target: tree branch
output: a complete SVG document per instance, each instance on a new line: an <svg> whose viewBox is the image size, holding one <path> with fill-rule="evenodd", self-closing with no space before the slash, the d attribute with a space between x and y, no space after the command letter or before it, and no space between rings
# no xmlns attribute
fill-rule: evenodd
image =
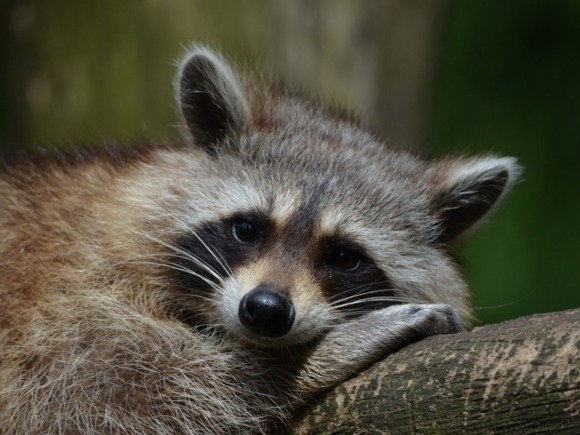
<svg viewBox="0 0 580 435"><path fill-rule="evenodd" d="M434 336L408 346L334 389L296 421L295 434L410 433L580 433L580 308L564 312L534 315L499 324L475 328L472 332L443 336Z"/></svg>

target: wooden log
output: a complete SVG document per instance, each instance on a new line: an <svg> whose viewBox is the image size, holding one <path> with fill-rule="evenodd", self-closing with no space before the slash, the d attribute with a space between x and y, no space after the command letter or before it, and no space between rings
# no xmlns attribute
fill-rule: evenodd
<svg viewBox="0 0 580 435"><path fill-rule="evenodd" d="M329 392L297 419L294 434L440 433L445 434L484 433L510 434L535 433L580 433L580 308L563 312L533 315L502 323L475 328L472 332L443 336L434 336L409 345Z"/></svg>

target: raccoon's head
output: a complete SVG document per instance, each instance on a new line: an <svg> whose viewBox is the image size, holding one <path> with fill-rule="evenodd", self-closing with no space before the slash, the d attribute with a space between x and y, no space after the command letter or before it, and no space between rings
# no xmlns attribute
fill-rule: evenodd
<svg viewBox="0 0 580 435"><path fill-rule="evenodd" d="M280 89L269 88L252 78L241 78L222 58L207 49L196 47L183 58L176 81L177 100L193 146L204 150L203 175L192 174L194 195L189 200L188 225L172 244L177 247L176 261L179 311L185 320L200 325L219 326L240 339L262 346L286 346L313 340L335 323L388 305L408 302L449 303L467 323L471 317L467 289L449 254L450 246L478 223L500 200L520 172L514 159L492 157L447 159L429 163L403 152L389 150L348 116Z"/></svg>

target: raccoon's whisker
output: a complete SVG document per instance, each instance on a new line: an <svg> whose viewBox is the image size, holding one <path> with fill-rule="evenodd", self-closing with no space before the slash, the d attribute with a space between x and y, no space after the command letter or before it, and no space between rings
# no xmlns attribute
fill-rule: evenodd
<svg viewBox="0 0 580 435"><path fill-rule="evenodd" d="M232 277L232 270L224 259L222 255L215 249L211 247L194 231L190 230L190 233L197 238L197 239L213 257L228 275L230 277Z"/></svg>
<svg viewBox="0 0 580 435"><path fill-rule="evenodd" d="M386 305L390 305L402 302L402 301L390 299L391 298L368 298L370 299L365 299L349 302L349 303L333 305L332 307L338 310L342 310L354 308L362 306L366 304L375 304L378 306ZM368 312L368 309L365 309L364 312Z"/></svg>
<svg viewBox="0 0 580 435"><path fill-rule="evenodd" d="M148 233L133 231L134 234L166 248L173 254L166 253L148 254L147 257L157 256L158 257L166 256L189 261L202 269L210 275L217 281L222 284L224 283L224 279L217 270L195 255L193 253L174 244L163 240ZM187 230L198 239L198 240L213 257L221 267L226 274L231 278L233 273L224 260L218 256L218 252L216 256L216 250L211 248L207 243L202 240L197 233L188 228ZM179 220L173 213L168 213L169 216Z"/></svg>
<svg viewBox="0 0 580 435"><path fill-rule="evenodd" d="M142 236L153 242L158 244L168 249L172 252L179 255L181 259L188 260L205 270L215 278L221 282L223 282L223 279L219 273L209 265L194 255L190 252L180 247L157 238L146 234L143 234ZM224 267L222 262L220 262L216 257L216 259L224 269L229 276L232 274ZM202 244L209 250L206 244L196 235Z"/></svg>
<svg viewBox="0 0 580 435"><path fill-rule="evenodd" d="M403 303L409 302L406 299L398 297L380 296L372 296L370 297L363 297L358 299L354 299L344 302L340 301L341 303L336 304L332 304L332 308L341 308L349 306L355 306L361 304L365 304L373 302Z"/></svg>
<svg viewBox="0 0 580 435"><path fill-rule="evenodd" d="M215 269L195 255L191 252L170 243L166 243L162 241L156 241L159 243L169 249L174 253L172 254L165 254L174 258L189 261L202 269L213 277L220 282L223 282L223 278Z"/></svg>
<svg viewBox="0 0 580 435"><path fill-rule="evenodd" d="M394 290L389 289L384 289L384 288L372 290L368 290L368 286L360 286L357 291L353 293L349 292L349 294L343 297L340 297L334 300L332 303L340 303L348 301L353 299L357 299L378 294L383 294L386 292ZM396 297L398 296L391 295L388 297ZM356 288L352 290L357 290Z"/></svg>
<svg viewBox="0 0 580 435"><path fill-rule="evenodd" d="M358 295L369 292L380 292L391 291L395 290L383 287L390 284L387 281L383 280L384 281L380 281L372 283L372 285L377 286L381 285L382 287L378 289L374 290L368 290L371 284L366 283L356 287L349 289L349 294L354 295Z"/></svg>
<svg viewBox="0 0 580 435"><path fill-rule="evenodd" d="M192 229L190 225L185 222L175 213L167 209L165 215L175 220L180 223L184 230L186 232L194 236L212 256L221 267L228 276L228 277L232 277L232 270L224 259L219 252L219 251L210 246ZM146 237L150 240L160 243L164 246L169 248L176 252L176 250L182 251L182 248L167 243L157 239L150 236L144 235Z"/></svg>
<svg viewBox="0 0 580 435"><path fill-rule="evenodd" d="M425 303L421 301L404 296L371 296L367 297L363 294L358 294L359 299L355 299L352 296L348 298L338 300L331 303L331 307L335 309L343 309L351 307L370 303L385 304L395 304L400 303L404 304L413 303ZM380 290L375 292L380 293ZM372 292L368 293L372 295Z"/></svg>
<svg viewBox="0 0 580 435"><path fill-rule="evenodd" d="M220 283L223 284L224 281L222 277L217 274L212 268L197 258L191 255L174 255L166 253L159 253L157 254L152 254L136 256L126 259L117 263L118 264L136 263L147 264L152 264L151 262L143 261L152 258L164 258L189 260L194 264L200 267L207 272ZM164 267L168 264L176 265L175 263L171 262L166 263L156 262L154 264ZM192 272L183 265L178 265L186 271Z"/></svg>
<svg viewBox="0 0 580 435"><path fill-rule="evenodd" d="M199 258L190 253L186 251L182 253L180 252L172 255L172 258L175 259L189 261L195 265L198 266L209 274L214 278L221 283L225 282L224 281L223 277L212 267Z"/></svg>
<svg viewBox="0 0 580 435"><path fill-rule="evenodd" d="M195 272L190 269L177 264L170 263L164 266L173 270L180 271L186 274L200 279L207 284L212 288L216 290L221 290L221 285L202 275Z"/></svg>
<svg viewBox="0 0 580 435"><path fill-rule="evenodd" d="M180 265L170 263L165 265L166 268L182 272L190 276L192 276L201 280L213 289L217 291L221 290L222 286L208 278L187 268Z"/></svg>
<svg viewBox="0 0 580 435"><path fill-rule="evenodd" d="M371 303L382 303L380 304L389 303L387 304L396 303L405 303L409 302L408 298L391 295L384 295L384 292L391 290L387 289L378 289L366 292L362 291L356 293L340 299L331 302L331 307L337 309L342 309L359 305Z"/></svg>
<svg viewBox="0 0 580 435"><path fill-rule="evenodd" d="M206 277L193 271L192 270L180 265L172 263L163 263L151 261L129 261L126 263L135 264L149 265L163 267L182 272L200 279L205 283L215 290L221 290L221 286L212 281Z"/></svg>
<svg viewBox="0 0 580 435"><path fill-rule="evenodd" d="M222 276L211 266L196 256L191 252L172 244L164 243L163 245L173 251L176 257L184 260L188 260L198 266L202 268L209 273L215 278L221 282L223 282ZM225 272L231 277L231 271L223 265L221 261L215 257L215 255L207 245L196 235L200 241L216 259Z"/></svg>
<svg viewBox="0 0 580 435"><path fill-rule="evenodd" d="M405 292L401 292L400 296L401 300L402 303L407 304L423 304L427 303L424 299L422 300L419 298L415 296L415 297Z"/></svg>

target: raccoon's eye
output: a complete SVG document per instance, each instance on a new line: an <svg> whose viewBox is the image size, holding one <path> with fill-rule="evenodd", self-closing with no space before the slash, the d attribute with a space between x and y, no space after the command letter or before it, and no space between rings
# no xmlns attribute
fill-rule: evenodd
<svg viewBox="0 0 580 435"><path fill-rule="evenodd" d="M354 250L343 249L335 252L330 256L328 260L328 264L335 268L340 269L346 271L350 271L355 270L361 264L362 255Z"/></svg>
<svg viewBox="0 0 580 435"><path fill-rule="evenodd" d="M260 231L256 225L253 222L245 220L235 220L232 226L232 233L235 239L239 242L245 244L249 244L254 243L260 239L261 235Z"/></svg>

